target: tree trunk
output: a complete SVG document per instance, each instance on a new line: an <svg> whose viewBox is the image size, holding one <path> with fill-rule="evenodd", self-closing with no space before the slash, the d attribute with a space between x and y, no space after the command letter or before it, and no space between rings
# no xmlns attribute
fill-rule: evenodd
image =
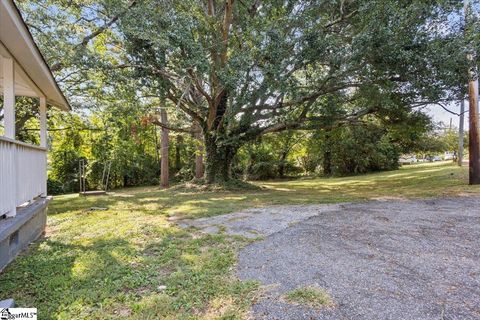
<svg viewBox="0 0 480 320"><path fill-rule="evenodd" d="M204 148L202 138L202 134L200 126L199 126L195 121L193 125L194 127L194 137L196 141L195 162L195 178L198 179L202 179L204 175L205 169L203 158Z"/></svg>
<svg viewBox="0 0 480 320"><path fill-rule="evenodd" d="M285 174L285 162L288 154L285 150L281 155L280 160L278 173L280 178L284 178Z"/></svg>
<svg viewBox="0 0 480 320"><path fill-rule="evenodd" d="M168 137L169 133L168 129L162 127L161 144L161 188L168 188L169 186L169 139ZM166 111L163 107L160 112L161 120L162 124L168 125L168 120Z"/></svg>
<svg viewBox="0 0 480 320"><path fill-rule="evenodd" d="M226 182L232 178L231 171L232 162L234 157L237 150L231 146L218 146L217 142L215 138L211 136L205 136L206 158L206 167L205 165L206 182L209 184Z"/></svg>
<svg viewBox="0 0 480 320"><path fill-rule="evenodd" d="M328 130L325 135L324 147L323 162L323 173L325 176L329 176L332 174L331 161L331 139L329 130Z"/></svg>
<svg viewBox="0 0 480 320"><path fill-rule="evenodd" d="M157 165L159 169L161 165L160 151L160 145L159 147L158 143L157 127L153 126L154 131L155 149L157 164Z"/></svg>
<svg viewBox="0 0 480 320"><path fill-rule="evenodd" d="M181 159L181 154L183 147L183 136L179 134L176 136L175 153L175 168L176 172L178 172L182 169L183 165Z"/></svg>

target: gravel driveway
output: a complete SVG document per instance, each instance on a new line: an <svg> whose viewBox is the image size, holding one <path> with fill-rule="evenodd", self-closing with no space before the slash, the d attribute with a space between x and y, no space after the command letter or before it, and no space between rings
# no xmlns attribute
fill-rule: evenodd
<svg viewBox="0 0 480 320"><path fill-rule="evenodd" d="M203 229L207 232L216 232L220 224L227 233L264 236L264 240L256 241L239 252L238 275L242 280L257 280L266 286L264 297L253 306L252 314L255 319L474 319L480 319L480 198L468 197L445 199L406 201L374 201L362 203L327 206L281 206L243 211L238 213L206 219L193 220L185 223ZM283 293L304 286L316 286L328 291L335 303L334 308L320 310L285 303L280 298Z"/></svg>

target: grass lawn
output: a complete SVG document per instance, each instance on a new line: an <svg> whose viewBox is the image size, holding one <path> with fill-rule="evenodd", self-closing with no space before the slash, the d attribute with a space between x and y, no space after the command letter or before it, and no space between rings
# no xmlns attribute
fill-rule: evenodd
<svg viewBox="0 0 480 320"><path fill-rule="evenodd" d="M156 187L135 188L119 190L108 196L81 198L77 195L56 196L50 207L46 237L34 245L0 274L0 300L9 297L14 298L20 306L39 308L39 319L107 319L118 318L141 319L178 319L205 318L235 319L247 317L249 305L257 296L258 283L242 282L235 278L234 272L237 250L248 243L246 239L229 237L225 235L204 235L192 230L181 230L168 220L168 216L201 217L222 214L250 207L284 204L329 203L362 200L379 197L404 197L408 198L473 194L480 194L480 187L467 186L468 169L443 163L406 166L400 170L353 177L324 179L307 179L287 181L258 182L260 190L218 191L200 191L177 186L168 190L161 190ZM106 211L89 211L90 207L106 207Z"/></svg>

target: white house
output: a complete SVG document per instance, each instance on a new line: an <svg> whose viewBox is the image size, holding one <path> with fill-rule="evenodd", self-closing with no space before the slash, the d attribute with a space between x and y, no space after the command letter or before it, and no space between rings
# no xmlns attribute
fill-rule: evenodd
<svg viewBox="0 0 480 320"><path fill-rule="evenodd" d="M66 111L70 110L70 106L57 84L46 62L34 41L17 8L12 0L0 0L0 93L3 97L3 117L4 135L0 137L0 270L14 258L16 254L32 241L38 238L44 231L46 220L46 209L48 202L46 185L47 177L47 130L46 113L47 107L52 106ZM15 131L15 99L18 95L38 98L40 107L40 145L33 145L17 141Z"/></svg>

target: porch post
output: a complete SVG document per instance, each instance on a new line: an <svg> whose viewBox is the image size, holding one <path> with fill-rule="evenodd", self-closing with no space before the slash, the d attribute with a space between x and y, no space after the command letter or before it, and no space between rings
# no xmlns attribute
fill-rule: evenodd
<svg viewBox="0 0 480 320"><path fill-rule="evenodd" d="M39 109L40 119L40 146L46 148L47 146L47 123L46 108L47 110L46 102L46 98L44 97L40 97L40 105Z"/></svg>
<svg viewBox="0 0 480 320"><path fill-rule="evenodd" d="M3 65L3 79L4 117L5 137L12 139L15 139L15 93L14 70L14 61L10 58L0 56L0 61ZM11 144L10 157L11 168L7 171L2 173L5 177L6 182L9 186L7 199L8 199L10 209L6 215L8 217L12 217L16 216L16 194L17 190L16 185L16 148L14 144Z"/></svg>
<svg viewBox="0 0 480 320"><path fill-rule="evenodd" d="M4 81L3 85L4 89L3 96L4 94L4 115L5 137L12 139L15 139L15 95L14 72L14 62L12 58L3 57L3 77Z"/></svg>
<svg viewBox="0 0 480 320"><path fill-rule="evenodd" d="M40 120L40 146L47 149L47 108L46 97L40 97L40 104L39 108ZM42 198L47 196L47 153L45 150L43 158L44 163L41 168L43 176L42 195L41 193Z"/></svg>

